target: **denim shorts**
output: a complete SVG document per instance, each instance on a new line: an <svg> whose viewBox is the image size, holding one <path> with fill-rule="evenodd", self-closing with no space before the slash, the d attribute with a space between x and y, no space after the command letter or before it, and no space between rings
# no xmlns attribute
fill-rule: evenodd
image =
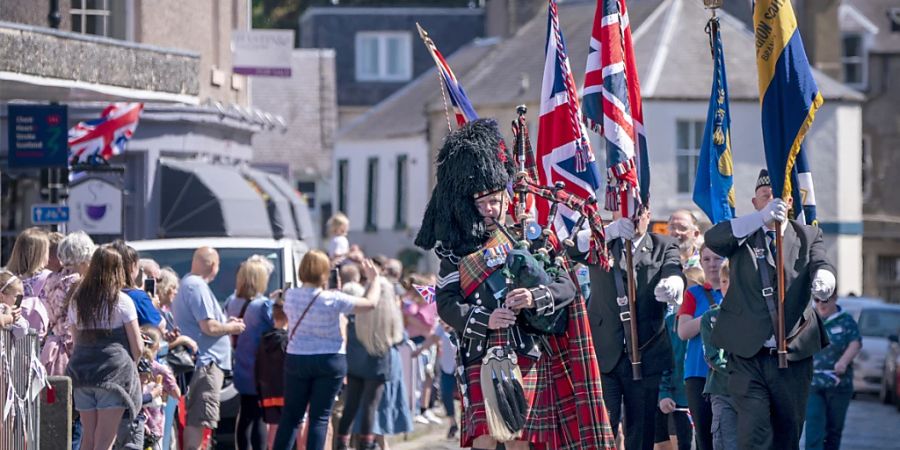
<svg viewBox="0 0 900 450"><path fill-rule="evenodd" d="M88 411L92 410L120 408L127 409L128 406L121 395L110 390L97 387L78 387L73 390L74 403L76 411Z"/></svg>

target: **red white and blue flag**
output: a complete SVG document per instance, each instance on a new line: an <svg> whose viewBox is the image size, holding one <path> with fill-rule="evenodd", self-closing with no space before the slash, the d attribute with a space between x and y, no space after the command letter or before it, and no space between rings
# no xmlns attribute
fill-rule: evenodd
<svg viewBox="0 0 900 450"><path fill-rule="evenodd" d="M423 285L411 284L414 288L423 298L427 303L433 303L435 300L435 285Z"/></svg>
<svg viewBox="0 0 900 450"><path fill-rule="evenodd" d="M106 160L123 152L128 141L132 136L137 126L143 107L143 103L113 103L105 108L98 119L81 122L69 130L68 135L69 155L70 163L84 163L95 161L100 158Z"/></svg>
<svg viewBox="0 0 900 450"><path fill-rule="evenodd" d="M478 117L465 92L445 59L425 30L417 23L416 25L426 47L433 59L446 89L446 94L452 104L456 120L459 127L470 121L477 119Z"/></svg>
<svg viewBox="0 0 900 450"><path fill-rule="evenodd" d="M621 212L624 217L634 217L639 205L649 203L650 177L646 138L643 122L642 104L636 64L634 56L630 26L625 0L598 0L587 61L583 95L585 123L604 137L606 145L607 177L606 209Z"/></svg>
<svg viewBox="0 0 900 450"><path fill-rule="evenodd" d="M543 185L552 185L558 181L564 181L566 191L583 199L595 197L602 179L591 148L585 127L581 121L581 112L574 79L569 62L564 38L559 22L556 0L550 0L544 71L540 102L540 112L537 145L537 164L539 183ZM560 203L553 227L562 240L567 237L580 215ZM538 219L545 221L549 214L549 202L537 198Z"/></svg>

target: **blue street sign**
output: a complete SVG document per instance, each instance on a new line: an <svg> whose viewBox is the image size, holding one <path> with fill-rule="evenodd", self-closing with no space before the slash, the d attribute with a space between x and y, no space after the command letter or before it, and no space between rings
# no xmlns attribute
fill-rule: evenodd
<svg viewBox="0 0 900 450"><path fill-rule="evenodd" d="M10 104L8 108L8 119L9 151L8 163L10 168L36 168L63 167L67 166L68 146L68 130L67 105L20 105Z"/></svg>
<svg viewBox="0 0 900 450"><path fill-rule="evenodd" d="M69 206L46 204L34 204L32 207L32 223L35 225L47 225L65 223L69 221Z"/></svg>

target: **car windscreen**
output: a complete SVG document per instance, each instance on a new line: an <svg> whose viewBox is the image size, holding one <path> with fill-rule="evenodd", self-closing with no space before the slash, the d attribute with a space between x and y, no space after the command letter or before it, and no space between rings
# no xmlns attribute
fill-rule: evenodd
<svg viewBox="0 0 900 450"><path fill-rule="evenodd" d="M270 248L216 248L220 257L220 269L218 275L209 285L219 301L223 302L235 291L236 275L241 263L253 255L262 255L273 264L274 270L270 277L266 294L282 286L283 263L281 250ZM150 258L156 261L162 267L168 266L173 268L181 278L189 272L194 249L160 249L139 251L141 258Z"/></svg>
<svg viewBox="0 0 900 450"><path fill-rule="evenodd" d="M891 335L895 335L900 334L900 310L889 310L877 308L863 308L860 314L858 324L861 335L867 337L876 337L885 338Z"/></svg>

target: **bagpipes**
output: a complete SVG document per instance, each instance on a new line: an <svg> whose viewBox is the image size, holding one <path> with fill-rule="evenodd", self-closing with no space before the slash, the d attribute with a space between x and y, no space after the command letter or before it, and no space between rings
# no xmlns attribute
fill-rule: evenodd
<svg viewBox="0 0 900 450"><path fill-rule="evenodd" d="M521 104L517 109L517 119L512 122L512 131L515 139L513 160L517 169L516 179L512 187L514 195L512 206L517 225L511 229L498 222L498 227L516 247L508 254L504 272L507 282L507 291L518 288L532 289L541 285L547 285L562 272L567 274L577 286L578 278L564 248L576 246L575 234L586 226L591 230L590 248L587 254L588 263L608 267L604 238L603 225L596 198L583 199L567 191L565 183L559 180L552 186L543 186L533 180L537 177L534 156L529 138L526 118L527 108ZM532 309L526 309L521 312L519 322L527 331L541 335L555 334L560 335L565 332L567 316L564 308L549 315L541 314ZM579 215L569 237L562 241L565 247L561 246L553 229L560 205ZM533 201L529 202L529 196L534 200L541 198L549 203L547 219L540 222L533 217L529 210L537 212ZM541 222L547 223L543 228Z"/></svg>
<svg viewBox="0 0 900 450"><path fill-rule="evenodd" d="M563 242L566 248L576 246L575 233L587 226L591 231L590 248L587 254L587 262L609 268L604 238L603 225L596 198L583 199L565 190L565 182L557 182L552 186L542 186L536 182L535 160L531 148L525 116L527 108L522 105L517 107L517 119L512 122L512 130L515 137L514 161L517 166L516 180L512 187L514 198L512 206L517 225L510 227L497 223L499 229L515 247L507 254L503 274L506 278L506 292L519 288L534 288L551 284L553 279L563 273L567 274L577 286L578 282L574 268L553 229L560 205L579 215L571 234ZM515 351L510 345L490 347L482 360L481 380L488 426L492 437L502 443L516 438L524 427L527 414L521 375ZM549 335L563 335L568 328L568 308L562 307L544 315L529 307L520 311L517 324L527 332L540 336L544 342ZM539 197L550 203L545 228L529 212L528 195L534 200Z"/></svg>
<svg viewBox="0 0 900 450"><path fill-rule="evenodd" d="M530 141L526 118L527 109L525 105L519 105L517 109L517 119L512 122L512 131L515 139L513 160L517 167L516 179L512 187L514 195L512 203L520 237L517 240L508 228L500 227L510 240L517 243L517 249L527 249L538 260L544 263L545 268L553 277L561 270L565 270L577 285L577 277L574 271L574 267L565 251L561 251L551 260L551 256L555 251L576 246L576 233L586 227L590 230L589 249L586 253L586 263L599 265L605 269L609 269L609 261L605 241L603 224L597 199L593 196L586 198L582 198L566 190L566 184L559 180L552 186L540 185L537 181L536 162ZM567 238L563 240L564 247L560 246L554 229L560 205L578 215L576 222ZM539 221L528 213L530 208L536 214L538 209L529 204L528 196L542 199L550 203L546 220ZM507 278L516 278L515 272L508 269ZM533 245L543 238L543 245ZM540 223L547 224L543 228Z"/></svg>

